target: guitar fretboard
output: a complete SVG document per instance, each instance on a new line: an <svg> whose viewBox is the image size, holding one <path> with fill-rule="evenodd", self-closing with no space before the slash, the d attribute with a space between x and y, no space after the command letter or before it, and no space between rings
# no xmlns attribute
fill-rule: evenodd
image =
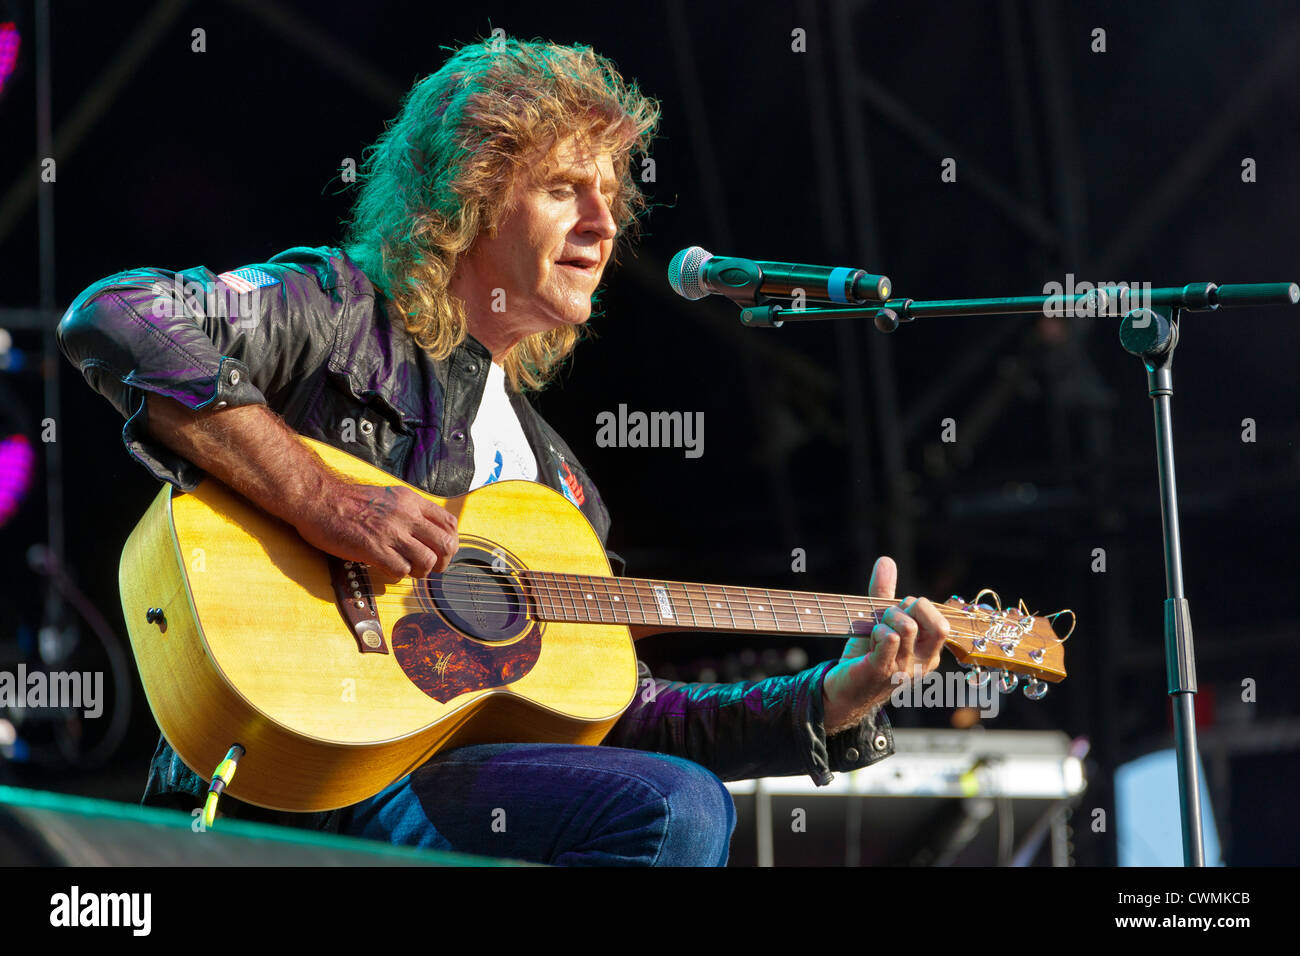
<svg viewBox="0 0 1300 956"><path fill-rule="evenodd" d="M525 571L519 574L533 597L539 618L552 621L602 623L758 633L842 635L858 632L867 634L876 621L875 610L897 602L844 595L694 583Z"/></svg>

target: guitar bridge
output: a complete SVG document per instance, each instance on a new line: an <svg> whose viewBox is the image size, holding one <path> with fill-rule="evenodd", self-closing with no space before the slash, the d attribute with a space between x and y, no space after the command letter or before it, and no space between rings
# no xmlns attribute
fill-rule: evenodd
<svg viewBox="0 0 1300 956"><path fill-rule="evenodd" d="M339 610L354 635L360 653L389 653L377 614L367 566L360 562L347 561L331 556L329 562L331 581Z"/></svg>

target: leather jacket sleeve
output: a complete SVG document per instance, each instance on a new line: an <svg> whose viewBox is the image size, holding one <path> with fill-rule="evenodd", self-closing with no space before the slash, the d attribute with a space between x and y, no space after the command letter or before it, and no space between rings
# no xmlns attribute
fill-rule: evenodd
<svg viewBox="0 0 1300 956"><path fill-rule="evenodd" d="M639 691L633 702L603 743L608 745L655 751L685 758L708 768L724 780L808 774L819 787L832 781L832 771L848 771L876 762L894 752L890 721L879 708L856 726L827 739L823 722L823 680L836 661L826 661L796 675L725 684L685 683L653 678L645 664L639 662Z"/></svg>
<svg viewBox="0 0 1300 956"><path fill-rule="evenodd" d="M149 268L124 271L95 283L76 297L57 328L57 341L63 353L127 420L122 436L129 452L157 478L190 491L203 475L198 468L150 436L145 421L145 392L171 397L192 409L260 404L328 361L340 313L337 297L347 289L336 289L329 259L317 251L303 248L278 255L272 262L238 271L264 284L242 293L202 266L178 272Z"/></svg>

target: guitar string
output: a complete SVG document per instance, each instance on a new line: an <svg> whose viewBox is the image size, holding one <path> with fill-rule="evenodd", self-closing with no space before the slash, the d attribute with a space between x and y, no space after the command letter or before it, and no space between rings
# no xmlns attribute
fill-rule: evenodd
<svg viewBox="0 0 1300 956"><path fill-rule="evenodd" d="M593 606L588 603L595 598L594 591L603 588L608 600L611 587L617 587L619 598L633 598L617 602L631 607L633 600L640 609L658 609L658 601L644 596L644 586L663 587L668 592L674 585L682 591L680 596L669 593L668 597L675 602L685 597L685 606L697 612L704 602L710 605L705 609L711 616L713 607L727 607L712 602L712 597L723 597L729 605L755 609L753 592L760 589L733 585L692 583L639 578L623 578L550 572L522 571L526 582L534 585L545 597L574 599L574 606ZM825 602L836 602L848 608L849 602L864 603L873 611L882 606L891 607L898 603L897 599L874 598L869 596L778 590L774 598L770 589L763 589L769 596L769 605L776 611L795 614L801 606L807 613L814 604L823 613ZM386 595L416 595L419 586L396 582L383 588ZM470 580L470 586L491 593L502 590L467 571L460 575ZM495 601L485 600L484 604L506 606L514 604L513 598ZM951 605L935 603L935 608L956 611ZM445 577L457 573L457 569L428 577ZM582 587L579 578L587 578L593 585ZM795 601L796 596L812 599L801 604ZM708 593L710 587L722 592L716 596ZM756 609L764 611L764 605L759 604ZM692 594L690 589L697 589L701 593Z"/></svg>
<svg viewBox="0 0 1300 956"><path fill-rule="evenodd" d="M664 586L667 592L675 584L682 590L681 596L669 593L671 605L681 620L680 608L687 610L697 626L706 614L709 619L708 626L721 626L714 608L722 608L732 620L732 626L738 629L751 629L762 622L757 612L788 628L798 627L800 633L810 633L801 622L810 621L813 604L824 625L830 627L825 617L828 610L837 619L843 615L850 625L855 619L847 612L856 611L859 619L868 620L859 605L865 604L873 613L881 607L895 607L897 600L859 596L811 592L779 591L776 597L767 589L769 605L755 604L750 592L757 589L731 585L709 585L635 578L622 578L587 575L564 575L553 572L522 571L527 583L534 585L535 597L543 600L566 618L576 623L601 623L621 607L640 612L644 623L663 623L658 602L646 599L642 592L645 585ZM397 583L375 598L390 606L422 608L425 602L415 595L416 588ZM500 590L467 571L460 575L470 579L470 588L480 591L475 601L478 606L512 608L519 604L516 598L494 600L480 596L485 592L492 593ZM945 618L964 622L976 619L971 612L936 603L936 607ZM752 623L740 624L735 621L735 610L747 613ZM596 586L580 587L570 583L580 577L589 578ZM605 588L604 605L591 603L600 587ZM618 586L620 601L611 601L610 586ZM803 596L813 600L795 603L795 596ZM726 604L714 603L712 597L726 598ZM722 593L710 596L708 588L718 588ZM742 592L738 595L726 593L728 588ZM460 570L454 569L440 575L447 576ZM601 620L593 619L592 612L601 615ZM639 623L614 620L607 623ZM692 594L689 589L699 589L702 593ZM570 606L565 607L564 598L569 598ZM395 602L388 595L399 596ZM633 586L630 596L627 585Z"/></svg>
<svg viewBox="0 0 1300 956"><path fill-rule="evenodd" d="M961 639L973 640L987 636L987 631L969 631L959 625L971 620L970 613L944 605L946 610L958 616L956 620L957 626L951 628L947 639L948 643ZM735 630L742 633L752 632L763 633L762 622L756 621L752 626L736 623L733 617L731 629L718 624L715 614L710 613L711 621L681 622L687 629L691 626L715 630ZM806 630L801 625L797 631L786 624L787 629L781 633L811 634L818 637L830 637L842 640L855 637L866 637L866 635L849 633L842 629L837 629L822 616L824 630ZM606 623L614 625L634 625L637 621L600 621L584 620L560 606L561 614L557 617L543 619L575 623ZM395 601L376 598L376 603L387 610L396 606L403 612L411 607L412 602L402 599ZM1006 668L1017 669L1029 667L1026 663L1013 659L1007 660L987 654L987 658ZM1052 671L1045 661L1037 664L1037 669L1029 669L1033 675L1039 677ZM515 601L493 602L517 608L519 602ZM1023 641L1025 649L1032 649L1037 640ZM970 656L983 659L985 655L973 651ZM887 599L872 599L865 600L885 603ZM648 622L643 619L642 623L661 623L652 619ZM783 623L773 615L774 622L779 625ZM423 604L417 601L417 608L424 608ZM549 613L555 613L549 608L543 608ZM475 587L475 582L471 581L470 587ZM625 581L646 579L624 579Z"/></svg>
<svg viewBox="0 0 1300 956"><path fill-rule="evenodd" d="M759 589L737 586L665 581L652 579L570 574L523 569L516 572L533 591L524 590L543 611L542 619L571 623L598 623L616 625L663 624L658 601L643 599L644 586L662 586L668 593L678 622L686 629L693 627L709 630L765 633L764 622L755 615L751 592ZM778 629L776 633L794 633L841 639L869 636L850 631L854 618L847 613L850 601L866 605L872 612L897 605L897 600L863 596L778 590L778 596L766 589L769 610L763 612ZM501 587L482 579L477 570L454 568L428 578L455 576L465 577L479 607L519 609L521 602L518 598L492 600L482 597L483 593L500 593ZM426 602L415 593L419 585L404 584L409 578L386 587L383 593L371 595L377 607L405 611L426 609ZM934 605L950 624L948 640L990 638L987 621L983 631L967 630L960 625L976 620L973 612L943 604ZM793 598L800 595L814 599L822 625L808 630L809 617L799 615ZM600 586L604 588L609 616L623 605L629 620L609 619L599 604L590 604ZM749 613L750 623L736 622L731 597L741 599ZM699 601L719 596L728 599L727 605L713 604L703 609L709 620L703 621ZM1029 633L1016 642L1030 649L1040 641L1045 648L1048 643ZM823 599L843 605L840 611L830 608L835 624L827 620ZM730 626L719 621L714 607L722 607L731 619ZM992 658L1002 664L1025 666L1013 659ZM618 586L620 602L610 600L613 586ZM679 610L684 606L693 620L685 621ZM586 578L592 586L581 588L579 578ZM720 589L721 595L708 595L707 588ZM633 610L639 613L642 621L631 620ZM838 626L839 615L844 615L845 627ZM632 600L628 600L627 585L632 585ZM681 595L672 594L672 585L677 585ZM805 600L805 615L812 610ZM728 587L740 594L727 595ZM792 620L782 620L782 614L791 616ZM704 593L692 596L691 589ZM593 620L592 611L602 616ZM563 606L567 596L571 607Z"/></svg>
<svg viewBox="0 0 1300 956"><path fill-rule="evenodd" d="M1040 677L1057 672L1046 659L1031 666L1029 662L1012 658L1003 659L992 654L984 654L973 651L968 656L994 662L998 666L993 669L1025 669L1031 676ZM767 631L760 625L749 627L738 624L733 629L739 633L764 633L797 634L841 640L856 638L866 639L868 635L847 633L833 630L828 623L824 631L791 630L772 632ZM542 621L558 623L596 623L614 626L635 626L637 621L589 621L573 619L566 617L543 617ZM968 631L956 626L951 629L944 643L962 639L975 640L987 635L984 631ZM686 631L696 627L704 630L727 631L732 629L700 622L682 622ZM378 602L380 609L388 609L395 603L403 610L409 610L409 602ZM1034 649L1034 641L1021 641L1025 649Z"/></svg>
<svg viewBox="0 0 1300 956"><path fill-rule="evenodd" d="M670 595L671 605L680 619L685 611L697 623L706 617L715 624L719 623L717 609L722 609L735 625L737 611L745 614L752 623L770 618L778 623L789 626L814 620L812 610L825 623L826 614L853 622L852 612L857 611L857 619L875 623L874 612L881 607L893 607L897 601L850 596L828 595L817 597L811 602L796 603L789 597L769 596L767 605L755 604L752 597L723 594L713 595L706 593ZM543 583L533 588L534 598L563 614L572 616L573 622L596 622L593 613L603 619L625 608L639 613L647 623L664 621L657 602L645 599L642 594L620 587L616 602L613 594L595 595L596 588L576 588L571 586ZM500 590L485 583L471 582L469 587L478 591L474 598L476 606L491 608L514 608L520 603L518 598L492 598ZM386 588L383 593L372 595L390 606L421 607L425 602L411 589ZM865 603L873 616L868 618L860 605ZM957 610L947 605L934 605L949 612ZM714 596L726 598L725 604L713 601Z"/></svg>
<svg viewBox="0 0 1300 956"><path fill-rule="evenodd" d="M897 604L897 600L863 596L810 592L780 591L776 597L767 589L769 605L755 604L751 592L757 589L731 585L698 584L664 581L665 591L676 585L682 590L681 595L668 594L674 607L685 606L697 620L705 614L716 622L715 608L722 608L734 619L734 609L747 611L751 619L756 619L755 610L779 620L779 615L787 614L804 621L815 606L820 617L828 610L837 615L856 610L859 618L866 620L859 605L865 604L872 611ZM574 615L578 614L577 608L593 609L600 614L601 601L610 602L602 606L616 611L620 605L644 612L659 610L658 602L644 597L644 585L658 586L662 583L654 579L622 578L526 571L526 583L533 585L537 596L559 603L559 609L566 614L571 610L562 603L564 598L570 599ZM499 588L466 571L462 576L470 579L470 587L479 592L476 598L480 606L513 607L518 601L513 598L494 600L481 595L497 593ZM385 587L384 595L415 595L416 587L404 587L400 584ZM941 613L964 615L961 620L971 620L971 612L935 603ZM593 583L586 587L577 586L579 577L586 577ZM611 587L617 587L619 602L612 601ZM793 600L799 595L813 600L800 602ZM715 597L725 598L726 605L713 601ZM417 599L405 602L413 606L420 603ZM710 595L709 588L717 589L720 593ZM602 588L607 593L600 595L594 593ZM575 622L583 622L583 618L575 617ZM740 594L728 593L728 588ZM804 615L797 614L802 607Z"/></svg>
<svg viewBox="0 0 1300 956"><path fill-rule="evenodd" d="M687 622L679 617L679 621L685 629L698 628L704 630L728 631L733 630L742 633L768 633L797 634L840 639L868 638L868 634L855 634L845 629L837 629L829 622L824 622L824 629L809 630L802 627L795 629L787 625L784 629L769 633L763 626L764 622L756 620L752 625L734 622L729 627L713 622L696 620ZM547 613L540 618L545 621L559 623L592 623L627 626L663 623L657 619L629 620L601 620L583 619L562 609L560 615L547 608L542 608ZM962 638L975 640L987 636L987 630L967 630L959 625L970 620L969 615L948 619L956 622L947 639ZM377 608L387 610L396 609L400 611L424 610L425 606L420 602L401 600L395 601L375 598ZM1029 647L1036 642L1021 640L1022 644ZM502 602L516 608L518 602ZM784 623L774 617L774 622L779 625ZM1017 663L1013 659L1007 663ZM960 615L966 612L954 612Z"/></svg>

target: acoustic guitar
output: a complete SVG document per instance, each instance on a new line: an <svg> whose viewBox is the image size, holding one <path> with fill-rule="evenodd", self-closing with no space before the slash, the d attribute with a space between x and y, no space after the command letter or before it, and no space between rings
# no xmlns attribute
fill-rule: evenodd
<svg viewBox="0 0 1300 956"><path fill-rule="evenodd" d="M446 572L399 579L311 548L297 532L211 477L187 494L165 484L124 546L119 584L130 638L152 712L163 734L182 760L206 781L234 743L245 749L228 792L241 801L284 811L321 811L367 799L446 748L491 741L599 744L639 691L633 640L670 630L844 637L868 631L895 600L611 576L606 553L586 517L561 494L535 481L501 481L446 500L412 489L457 515L460 548ZM1034 698L1065 677L1062 643L1048 617L980 602L984 590L972 601L935 602L952 626L946 646L979 679L1028 680L1025 693ZM303 438L332 469L358 483L401 487L405 483L334 447Z"/></svg>

